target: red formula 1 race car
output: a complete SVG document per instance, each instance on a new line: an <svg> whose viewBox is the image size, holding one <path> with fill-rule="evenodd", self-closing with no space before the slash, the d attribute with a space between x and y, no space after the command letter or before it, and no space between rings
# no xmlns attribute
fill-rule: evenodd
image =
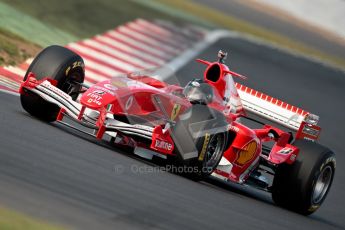
<svg viewBox="0 0 345 230"><path fill-rule="evenodd" d="M245 78L229 69L224 62L226 54L220 51L217 62L199 61L207 66L203 79L193 79L184 87L169 84L146 75L129 74L98 83L88 88L84 83L84 63L81 57L66 48L55 46L50 46L42 51L34 60L28 69L20 89L20 97L23 108L33 116L49 122L57 121L72 126L76 122L91 130L93 135L99 139L108 139L116 145L131 146L135 154L147 159L158 158L170 160L185 168L189 176L199 179L212 175L230 182L251 186L271 192L273 200L281 206L306 215L315 212L324 200L331 186L335 171L335 155L331 150L315 142L319 135L320 129L317 125L318 117L274 98L235 83L233 77ZM254 113L256 117L267 118L278 125L273 126L265 124L247 115ZM251 128L244 124L246 119L259 123L259 127ZM293 132L281 130L275 126L283 126Z"/></svg>

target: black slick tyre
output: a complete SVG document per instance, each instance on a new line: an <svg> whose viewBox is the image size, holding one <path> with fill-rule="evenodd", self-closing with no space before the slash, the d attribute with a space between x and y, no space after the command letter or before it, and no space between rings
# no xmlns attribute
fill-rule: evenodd
<svg viewBox="0 0 345 230"><path fill-rule="evenodd" d="M81 85L77 83L83 83L85 74L84 73L84 64L83 60L80 56L68 49L57 45L53 45L46 48L38 54L30 65L24 77L24 81L26 80L30 72L34 73L37 80L40 80L46 77L57 81L57 88L58 88L72 96L73 99L76 99L80 90ZM24 92L20 95L20 99L22 106L29 114L42 120L49 122L55 121L59 110L58 106L44 100L33 92L24 89Z"/></svg>
<svg viewBox="0 0 345 230"><path fill-rule="evenodd" d="M276 171L272 188L272 197L274 202L278 205L304 215L309 215L317 210L325 199L329 191L334 177L336 164L335 154L328 148L313 142L305 140L298 140L293 144L301 150L295 162L291 165L285 164L279 165Z"/></svg>

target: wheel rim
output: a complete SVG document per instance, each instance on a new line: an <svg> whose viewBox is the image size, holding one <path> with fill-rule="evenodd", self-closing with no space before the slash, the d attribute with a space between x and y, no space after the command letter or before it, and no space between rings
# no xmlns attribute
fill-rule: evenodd
<svg viewBox="0 0 345 230"><path fill-rule="evenodd" d="M322 170L319 176L318 177L314 187L313 192L312 200L314 204L316 204L320 202L325 196L330 186L332 178L333 172L333 170L331 166L329 165L322 169Z"/></svg>
<svg viewBox="0 0 345 230"><path fill-rule="evenodd" d="M219 161L223 154L224 142L224 135L222 134L217 134L212 136L208 145L207 148L205 156L204 167L207 171L208 172L212 172L217 165Z"/></svg>

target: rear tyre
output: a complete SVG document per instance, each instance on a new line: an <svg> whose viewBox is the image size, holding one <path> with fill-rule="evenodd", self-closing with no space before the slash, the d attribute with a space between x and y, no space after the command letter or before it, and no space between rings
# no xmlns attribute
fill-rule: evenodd
<svg viewBox="0 0 345 230"><path fill-rule="evenodd" d="M194 180L200 180L210 175L218 165L222 157L226 147L227 139L227 135L226 131L227 123L223 115L219 112L204 105L194 104L191 109L179 117L181 118L173 129L172 135L180 161L184 168L184 172L182 174ZM184 155L192 152L196 152L197 156L193 158L185 160L183 156ZM195 136L198 132L200 135Z"/></svg>
<svg viewBox="0 0 345 230"><path fill-rule="evenodd" d="M70 50L60 46L53 45L46 48L37 55L29 67L25 75L24 80L26 80L30 72L34 73L38 81L46 77L57 81L57 88L58 88L72 96L74 100L78 97L78 92L80 91L81 85L76 83L83 83L85 74L84 73L84 63L82 58L78 55ZM56 105L48 102L29 90L25 90L20 96L22 107L30 114L42 120L49 122L55 121L60 108Z"/></svg>
<svg viewBox="0 0 345 230"><path fill-rule="evenodd" d="M305 215L309 215L317 210L325 199L331 186L334 176L336 164L335 155L332 151L325 147L316 143L304 140L298 140L293 144L298 147L300 151L295 163L291 165L283 164L278 166L273 183L272 190L272 197L275 203L280 206Z"/></svg>

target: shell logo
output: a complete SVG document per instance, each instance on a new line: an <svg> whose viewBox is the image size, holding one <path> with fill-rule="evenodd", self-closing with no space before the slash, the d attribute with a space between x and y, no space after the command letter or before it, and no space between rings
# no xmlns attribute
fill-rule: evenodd
<svg viewBox="0 0 345 230"><path fill-rule="evenodd" d="M254 157L256 153L257 149L257 143L253 140L249 142L243 149L238 152L238 156L235 162L235 164L242 166L251 161Z"/></svg>

